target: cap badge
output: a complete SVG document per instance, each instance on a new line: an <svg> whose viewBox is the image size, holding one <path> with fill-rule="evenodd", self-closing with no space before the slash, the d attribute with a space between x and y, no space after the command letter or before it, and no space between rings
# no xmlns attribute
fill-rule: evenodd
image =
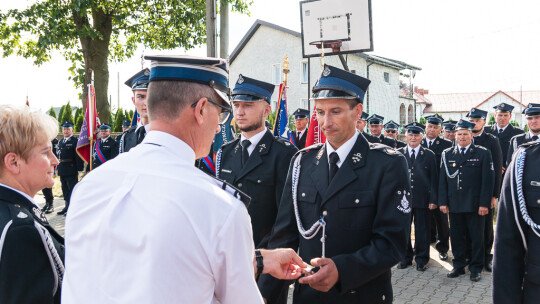
<svg viewBox="0 0 540 304"><path fill-rule="evenodd" d="M18 213L17 216L19 218L23 219L28 217L28 215L24 213L22 211Z"/></svg>
<svg viewBox="0 0 540 304"><path fill-rule="evenodd" d="M150 71L149 70L145 70L144 72L144 76L150 76Z"/></svg>
<svg viewBox="0 0 540 304"><path fill-rule="evenodd" d="M331 73L331 71L329 67L327 65L323 71L323 73L322 73L324 77L326 77L330 75Z"/></svg>
<svg viewBox="0 0 540 304"><path fill-rule="evenodd" d="M526 107L531 108L532 108L532 104L531 103Z"/></svg>
<svg viewBox="0 0 540 304"><path fill-rule="evenodd" d="M507 106L503 103L502 102L501 107L505 107Z"/></svg>
<svg viewBox="0 0 540 304"><path fill-rule="evenodd" d="M238 84L243 84L244 83L244 79L240 73L238 80L237 81Z"/></svg>

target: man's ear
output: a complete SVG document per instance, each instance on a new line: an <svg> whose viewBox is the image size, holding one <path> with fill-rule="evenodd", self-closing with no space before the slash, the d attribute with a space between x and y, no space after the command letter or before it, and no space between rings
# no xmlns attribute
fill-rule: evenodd
<svg viewBox="0 0 540 304"><path fill-rule="evenodd" d="M270 103L269 105L266 101L262 101L266 104L265 106L264 115L265 119L271 112L271 108Z"/></svg>
<svg viewBox="0 0 540 304"><path fill-rule="evenodd" d="M203 97L198 100L194 109L194 113L196 122L200 125L202 125L204 122L204 115L208 108L208 102L207 98Z"/></svg>
<svg viewBox="0 0 540 304"><path fill-rule="evenodd" d="M133 95L131 98L134 105L135 105L135 98Z"/></svg>
<svg viewBox="0 0 540 304"><path fill-rule="evenodd" d="M19 167L21 160L21 158L16 154L12 152L10 152L5 155L3 160L5 169L11 173L15 175L20 173L20 169Z"/></svg>
<svg viewBox="0 0 540 304"><path fill-rule="evenodd" d="M363 112L363 105L362 103L358 103L354 108L356 113L356 120L359 120Z"/></svg>

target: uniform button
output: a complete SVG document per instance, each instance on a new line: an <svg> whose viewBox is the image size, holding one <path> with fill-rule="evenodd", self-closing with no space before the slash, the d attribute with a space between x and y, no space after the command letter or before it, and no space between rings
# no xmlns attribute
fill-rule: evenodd
<svg viewBox="0 0 540 304"><path fill-rule="evenodd" d="M238 186L239 187L241 188L242 187L242 183L239 183Z"/></svg>
<svg viewBox="0 0 540 304"><path fill-rule="evenodd" d="M538 201L537 199L537 204L540 204L540 198Z"/></svg>
<svg viewBox="0 0 540 304"><path fill-rule="evenodd" d="M260 185L261 181L262 180L257 180L257 184L258 182Z"/></svg>
<svg viewBox="0 0 540 304"><path fill-rule="evenodd" d="M414 188L414 186L411 186L411 188Z"/></svg>
<svg viewBox="0 0 540 304"><path fill-rule="evenodd" d="M322 213L323 216L327 216L328 213L325 209Z"/></svg>
<svg viewBox="0 0 540 304"><path fill-rule="evenodd" d="M302 193L301 196L304 197L307 195L304 193Z"/></svg>
<svg viewBox="0 0 540 304"><path fill-rule="evenodd" d="M355 290L351 290L350 292L351 294L355 294L357 292Z"/></svg>
<svg viewBox="0 0 540 304"><path fill-rule="evenodd" d="M386 300L385 299L385 295L382 296L382 301Z"/></svg>
<svg viewBox="0 0 540 304"><path fill-rule="evenodd" d="M359 199L356 199L355 202L357 204L360 202Z"/></svg>
<svg viewBox="0 0 540 304"><path fill-rule="evenodd" d="M461 190L462 188L463 187L458 188Z"/></svg>
<svg viewBox="0 0 540 304"><path fill-rule="evenodd" d="M414 173L411 173L411 175L414 175Z"/></svg>

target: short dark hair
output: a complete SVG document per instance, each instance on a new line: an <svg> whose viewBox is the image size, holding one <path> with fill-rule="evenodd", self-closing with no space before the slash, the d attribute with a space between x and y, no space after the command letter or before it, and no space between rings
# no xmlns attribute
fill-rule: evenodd
<svg viewBox="0 0 540 304"><path fill-rule="evenodd" d="M180 81L164 81L153 81L149 83L147 100L148 110L150 121L157 118L176 119L185 108L200 99L206 97L219 103L220 97L213 89L207 85L192 82Z"/></svg>

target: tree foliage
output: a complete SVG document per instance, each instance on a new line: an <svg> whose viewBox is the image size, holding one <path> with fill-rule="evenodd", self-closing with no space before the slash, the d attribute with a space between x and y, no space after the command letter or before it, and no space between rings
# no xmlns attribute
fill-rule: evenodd
<svg viewBox="0 0 540 304"><path fill-rule="evenodd" d="M57 118L56 113L56 112L52 106L51 107L48 112L48 115L53 116L51 117Z"/></svg>
<svg viewBox="0 0 540 304"><path fill-rule="evenodd" d="M62 112L62 118L60 121L61 124L65 122L70 122L74 124L75 123L73 115L73 111L71 106L69 102L64 106L63 114Z"/></svg>
<svg viewBox="0 0 540 304"><path fill-rule="evenodd" d="M80 112L76 119L74 131L76 132L80 132L82 125L84 121L84 116L82 112Z"/></svg>
<svg viewBox="0 0 540 304"><path fill-rule="evenodd" d="M190 49L205 42L206 24L206 0L196 0L174 1L168 0L38 0L23 10L13 9L0 12L0 45L3 57L15 55L33 59L37 66L49 61L56 52L60 52L71 64L69 77L82 92L80 96L83 107L86 107L87 84L91 83L93 70L95 84L97 109L104 122L108 122L111 113L107 98L108 94L108 63L112 61L122 61L133 56L137 48L142 45L153 50L179 48ZM247 13L247 9L252 0L223 0L229 2L233 11Z"/></svg>
<svg viewBox="0 0 540 304"><path fill-rule="evenodd" d="M114 120L113 132L121 132L122 130L122 124L125 119L124 112L121 107L116 112Z"/></svg>

